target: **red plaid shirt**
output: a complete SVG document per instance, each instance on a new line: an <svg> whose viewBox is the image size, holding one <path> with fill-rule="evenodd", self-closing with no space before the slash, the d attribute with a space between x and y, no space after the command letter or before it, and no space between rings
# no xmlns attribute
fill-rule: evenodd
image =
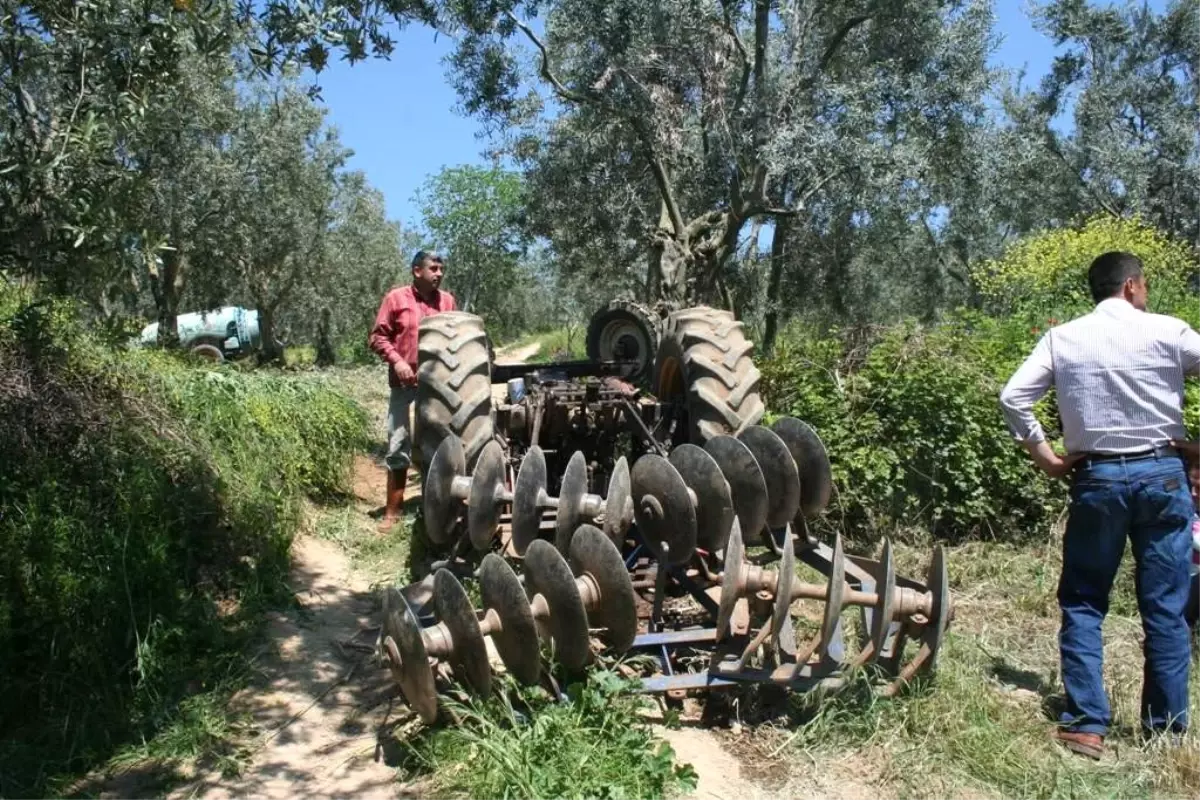
<svg viewBox="0 0 1200 800"><path fill-rule="evenodd" d="M384 297L369 337L369 347L388 363L390 367L402 359L415 370L417 366L418 352L418 327L421 319L441 312L457 310L455 299L450 293L439 289L435 302L429 303L418 294L410 284L390 290ZM389 386L397 388L401 385L393 369L389 369Z"/></svg>

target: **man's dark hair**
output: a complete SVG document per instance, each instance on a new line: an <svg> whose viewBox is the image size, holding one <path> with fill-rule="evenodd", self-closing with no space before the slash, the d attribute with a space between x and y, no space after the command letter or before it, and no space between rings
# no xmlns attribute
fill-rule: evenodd
<svg viewBox="0 0 1200 800"><path fill-rule="evenodd" d="M441 256L433 252L422 249L415 254L409 268L416 268L420 266L427 260L437 263L443 263Z"/></svg>
<svg viewBox="0 0 1200 800"><path fill-rule="evenodd" d="M1088 280L1093 300L1098 303L1114 296L1120 291L1126 280L1139 277L1143 274L1142 261L1132 254L1122 251L1111 251L1102 254L1094 259L1089 269Z"/></svg>

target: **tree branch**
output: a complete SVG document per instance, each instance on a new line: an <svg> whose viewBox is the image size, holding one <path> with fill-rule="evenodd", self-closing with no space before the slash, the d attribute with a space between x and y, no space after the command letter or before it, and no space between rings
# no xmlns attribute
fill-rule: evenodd
<svg viewBox="0 0 1200 800"><path fill-rule="evenodd" d="M733 107L733 112L735 116L740 112L748 89L752 66L749 54L737 31L731 15L730 4L722 3L724 11L724 28L733 41L742 61L742 72L739 82L738 92Z"/></svg>
<svg viewBox="0 0 1200 800"><path fill-rule="evenodd" d="M687 231L666 170L657 154L655 153L651 142L644 140L648 161L676 236L682 239Z"/></svg>
<svg viewBox="0 0 1200 800"><path fill-rule="evenodd" d="M704 232L714 227L722 221L726 212L715 210L711 210L693 220L686 228L685 237L690 240L695 238Z"/></svg>
<svg viewBox="0 0 1200 800"><path fill-rule="evenodd" d="M826 69L845 39L852 30L870 19L870 15L862 15L849 18L834 34L827 44L819 63L820 71Z"/></svg>
<svg viewBox="0 0 1200 800"><path fill-rule="evenodd" d="M792 208L768 207L756 208L754 212L778 217L793 217L804 211L807 203L812 197L831 181L851 171L859 169L856 167L847 167L827 174L809 187L802 193Z"/></svg>
<svg viewBox="0 0 1200 800"><path fill-rule="evenodd" d="M523 22L511 11L506 11L507 15L513 22L539 50L541 55L541 64L540 73L543 79L550 83L554 90L562 99L578 103L586 103L592 101L589 97L581 93L570 90L555 76L550 67L548 50L545 45L536 35L528 25ZM608 77L608 70L600 81Z"/></svg>

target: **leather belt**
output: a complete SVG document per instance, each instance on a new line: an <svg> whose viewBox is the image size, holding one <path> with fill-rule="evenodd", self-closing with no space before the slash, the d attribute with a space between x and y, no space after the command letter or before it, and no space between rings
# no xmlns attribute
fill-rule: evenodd
<svg viewBox="0 0 1200 800"><path fill-rule="evenodd" d="M1167 444L1129 453L1087 453L1079 463L1089 463L1123 462L1138 461L1153 458L1180 456L1178 449Z"/></svg>

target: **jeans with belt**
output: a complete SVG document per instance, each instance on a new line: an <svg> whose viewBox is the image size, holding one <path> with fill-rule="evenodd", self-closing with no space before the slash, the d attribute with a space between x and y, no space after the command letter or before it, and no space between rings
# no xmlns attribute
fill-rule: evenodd
<svg viewBox="0 0 1200 800"><path fill-rule="evenodd" d="M1067 706L1060 720L1065 727L1082 732L1106 734L1111 724L1111 713L1103 682L1101 625L1108 610L1110 592L1129 538L1135 562L1135 589L1145 637L1141 714L1143 728L1148 731L1183 731L1187 727L1188 677L1190 662L1190 634L1184 615L1189 589L1190 523L1193 511L1184 462L1177 454L1158 454L1131 460L1081 460L1071 478L1069 515L1063 545L1063 568L1058 590L1062 619L1059 641Z"/></svg>

